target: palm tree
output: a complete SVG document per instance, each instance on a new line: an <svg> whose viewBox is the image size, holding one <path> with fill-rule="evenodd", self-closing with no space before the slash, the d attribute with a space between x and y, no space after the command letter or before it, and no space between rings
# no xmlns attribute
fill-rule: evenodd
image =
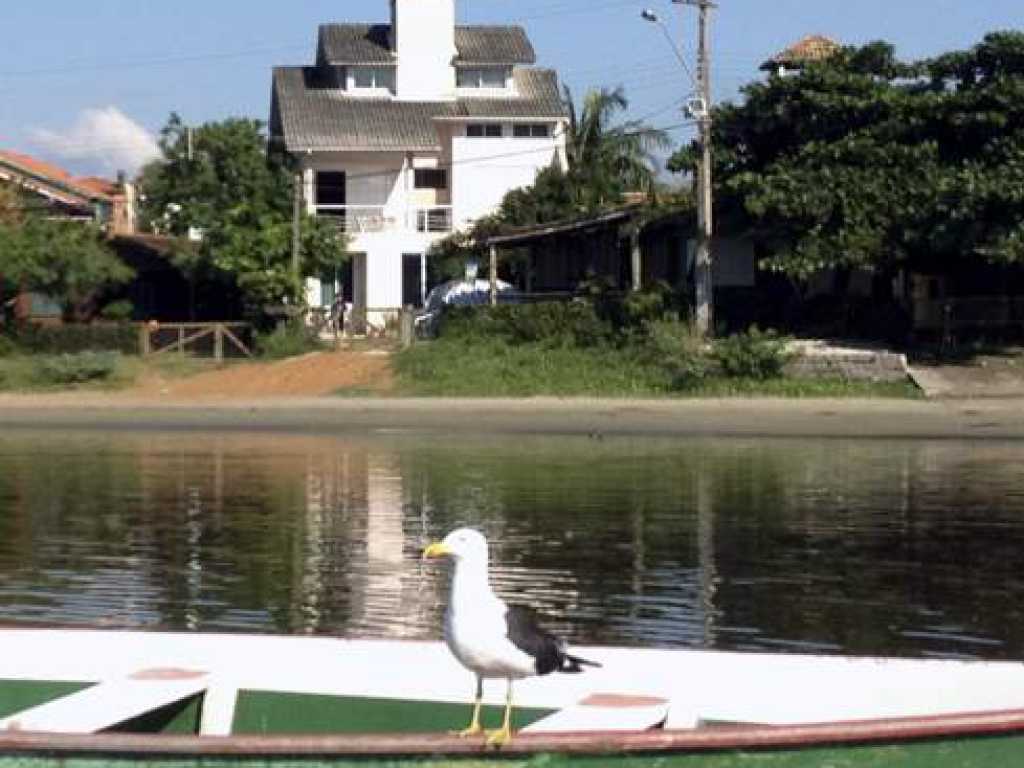
<svg viewBox="0 0 1024 768"><path fill-rule="evenodd" d="M564 101L569 117L566 139L567 172L576 189L579 205L591 209L619 201L626 190L652 192L654 188L653 151L670 147L670 139L666 133L634 121L612 126L613 115L629 106L621 86L613 90L605 88L589 91L584 98L582 110L577 111L569 87L564 85Z"/></svg>

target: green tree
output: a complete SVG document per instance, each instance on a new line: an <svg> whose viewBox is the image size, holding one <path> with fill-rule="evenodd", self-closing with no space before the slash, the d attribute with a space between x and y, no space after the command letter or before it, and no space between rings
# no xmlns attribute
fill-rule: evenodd
<svg viewBox="0 0 1024 768"><path fill-rule="evenodd" d="M615 116L629 107L623 88L592 90L585 95L581 110L576 108L568 86L564 90L564 101L569 117L566 140L567 173L576 193L577 204L584 209L592 210L620 202L624 191L644 191L652 194L655 184L652 152L669 147L667 134L634 121L613 125Z"/></svg>
<svg viewBox="0 0 1024 768"><path fill-rule="evenodd" d="M195 229L203 232L203 240L194 248L178 248L176 262L192 281L216 274L233 282L242 291L250 311L255 317L269 304L302 304L304 291L292 268L292 177L283 155L268 154L263 122L238 118L205 124L190 132L177 114L172 114L160 137L163 158L144 168L139 187L144 199L143 216L152 229L183 237ZM345 237L326 222L304 215L301 225L300 277L316 276L343 262L347 255Z"/></svg>
<svg viewBox="0 0 1024 768"><path fill-rule="evenodd" d="M912 263L969 258L1018 261L1024 251L1024 33L994 33L972 49L920 62L902 63L886 42L848 49L791 77L776 77L744 87L742 104L724 104L715 110L713 132L717 211L723 228L756 233L770 250L769 266L799 277L823 268L862 267L884 272ZM700 147L691 144L672 156L671 170L692 170Z"/></svg>
<svg viewBox="0 0 1024 768"><path fill-rule="evenodd" d="M87 322L95 317L106 295L132 279L134 272L120 261L108 245L104 233L97 227L74 222L51 221L37 215L25 215L21 221L0 223L0 271L11 284L50 296L62 305L65 318L77 322Z"/></svg>

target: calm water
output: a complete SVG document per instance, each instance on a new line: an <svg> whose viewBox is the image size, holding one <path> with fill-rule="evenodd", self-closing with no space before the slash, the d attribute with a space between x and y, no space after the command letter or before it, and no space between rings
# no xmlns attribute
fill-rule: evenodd
<svg viewBox="0 0 1024 768"><path fill-rule="evenodd" d="M755 649L1006 658L1024 658L1024 443L990 443L778 440L676 440L525 437L485 439L431 435L327 438L279 435L209 435L185 433L13 433L0 435L0 623L338 634L380 637L438 638L446 581L445 568L420 562L422 544L461 524L477 525L493 539L493 581L501 593L539 606L552 628L579 642Z"/></svg>

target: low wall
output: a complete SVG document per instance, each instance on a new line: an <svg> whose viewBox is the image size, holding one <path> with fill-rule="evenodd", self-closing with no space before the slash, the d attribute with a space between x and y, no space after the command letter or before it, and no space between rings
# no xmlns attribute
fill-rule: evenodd
<svg viewBox="0 0 1024 768"><path fill-rule="evenodd" d="M841 378L849 380L884 382L898 382L907 380L909 372L906 356L884 350L856 349L831 347L821 344L796 344L792 350L794 356L787 365L785 371L787 375L803 377Z"/></svg>

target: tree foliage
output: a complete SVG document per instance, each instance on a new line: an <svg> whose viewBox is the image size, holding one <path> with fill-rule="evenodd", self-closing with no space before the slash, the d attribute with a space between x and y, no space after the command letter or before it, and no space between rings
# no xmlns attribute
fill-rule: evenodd
<svg viewBox="0 0 1024 768"><path fill-rule="evenodd" d="M564 101L569 117L566 142L567 173L575 193L578 207L591 210L620 202L625 191L654 192L655 176L652 153L656 150L669 148L669 139L665 133L651 128L637 121L613 124L615 116L629 107L623 88L592 90L585 95L581 109L577 110L570 90L565 86Z"/></svg>
<svg viewBox="0 0 1024 768"><path fill-rule="evenodd" d="M799 74L747 85L742 104L725 104L714 110L713 143L718 214L728 228L755 232L770 249L769 265L795 275L805 275L824 267L862 267L884 271L909 263L921 265L965 258L1010 262L1024 259L1024 34L1016 32L992 33L974 48L915 63L899 62L892 46L882 42L845 50L827 61L810 65ZM700 148L695 143L674 154L669 167L679 172L693 167Z"/></svg>
<svg viewBox="0 0 1024 768"><path fill-rule="evenodd" d="M139 187L144 199L143 217L154 230L185 237L192 230L200 230L204 236L197 248L179 248L175 261L193 279L213 273L231 279L242 292L251 311L257 315L267 304L302 303L303 290L292 269L292 178L283 157L269 153L261 121L237 118L201 125L190 134L179 116L172 114L161 134L160 146L164 157L144 168ZM301 223L301 277L317 276L346 259L345 238L326 222L305 215Z"/></svg>
<svg viewBox="0 0 1024 768"><path fill-rule="evenodd" d="M53 221L29 213L14 221L0 222L0 272L8 282L23 289L48 295L61 304L66 319L81 322L93 320L107 294L132 279L134 272L120 261L108 245L104 234L98 227L77 222Z"/></svg>

